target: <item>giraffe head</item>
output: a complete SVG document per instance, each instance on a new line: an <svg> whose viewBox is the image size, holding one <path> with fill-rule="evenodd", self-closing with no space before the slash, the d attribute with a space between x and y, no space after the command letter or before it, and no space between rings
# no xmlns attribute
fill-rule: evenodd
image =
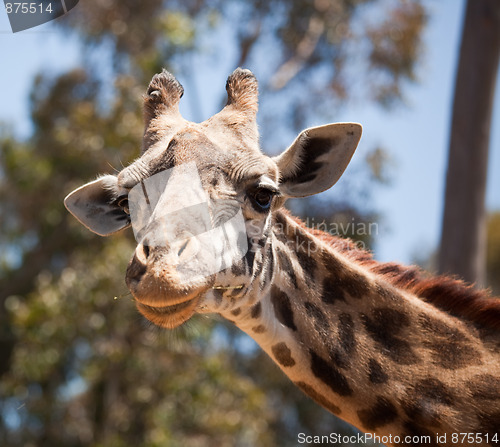
<svg viewBox="0 0 500 447"><path fill-rule="evenodd" d="M145 127L141 157L116 175L106 175L73 191L65 200L66 207L82 224L99 235L106 236L132 225L138 244L126 273L126 282L136 301L139 311L152 322L167 328L174 328L187 320L196 312L218 312L223 297L243 297L252 286L265 253L269 232L273 224L273 216L289 197L304 197L326 190L335 184L349 163L361 136L361 125L352 123L331 124L308 129L300 133L292 145L277 157L271 158L260 151L256 118L258 103L258 86L254 75L249 70L237 69L229 76L226 86L228 98L226 106L218 113L202 123L189 122L180 115L178 104L184 89L173 76L165 71L153 77L144 100L144 117Z"/></svg>

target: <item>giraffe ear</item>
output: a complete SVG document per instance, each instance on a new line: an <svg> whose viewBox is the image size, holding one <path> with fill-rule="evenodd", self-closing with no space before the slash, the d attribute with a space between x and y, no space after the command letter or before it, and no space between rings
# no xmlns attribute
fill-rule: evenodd
<svg viewBox="0 0 500 447"><path fill-rule="evenodd" d="M274 159L280 171L280 189L283 194L290 197L303 197L319 193L332 187L339 179L349 163L361 137L362 125L355 123L336 123L307 129L302 132L288 149Z"/></svg>
<svg viewBox="0 0 500 447"><path fill-rule="evenodd" d="M118 204L119 199L122 197L126 198L126 195L122 196L118 195L117 177L110 175L106 175L92 182L86 184L75 190L64 199L64 203L69 212L81 223L90 230L99 235L103 236L107 236L120 230L130 226L130 217Z"/></svg>

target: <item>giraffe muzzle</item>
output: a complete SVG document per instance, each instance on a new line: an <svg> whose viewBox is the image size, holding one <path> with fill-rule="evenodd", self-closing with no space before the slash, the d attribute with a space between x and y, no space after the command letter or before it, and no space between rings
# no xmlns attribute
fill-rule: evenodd
<svg viewBox="0 0 500 447"><path fill-rule="evenodd" d="M129 264L126 274L126 283L134 297L143 304L151 306L166 306L175 305L193 298L198 294L212 286L214 281L213 276L201 275L196 276L192 274L188 281L176 267L181 263L180 258L189 257L192 243L188 242L183 246L173 250L168 247L151 247L147 245L139 244Z"/></svg>
<svg viewBox="0 0 500 447"><path fill-rule="evenodd" d="M174 266L173 258L176 252L163 247L155 247L139 244L127 268L126 281L128 287L135 299L138 310L149 320L159 326L170 329L178 326L188 320L194 313L201 296L205 291L211 288L215 279L211 277L201 277L188 283L180 281ZM189 244L176 253L184 256L189 249Z"/></svg>

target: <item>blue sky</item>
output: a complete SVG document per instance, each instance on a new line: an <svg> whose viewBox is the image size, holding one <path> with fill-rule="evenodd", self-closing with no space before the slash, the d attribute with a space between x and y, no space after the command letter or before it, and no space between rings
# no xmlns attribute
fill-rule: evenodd
<svg viewBox="0 0 500 447"><path fill-rule="evenodd" d="M375 252L377 258L384 261L394 260L408 263L416 256L420 257L430 253L438 244L442 211L448 139L455 71L465 0L428 0L431 16L425 35L425 52L418 72L419 82L408 86L405 92L406 105L389 112L374 105L356 104L343 109L338 116L338 121L357 121L364 125L364 134L358 150L360 157L377 144L388 150L394 161L392 168L390 186L377 188L373 206L384 217L379 227ZM8 125L19 136L29 135L28 97L33 76L39 72L58 73L80 64L82 48L74 37L64 36L48 24L21 33L11 34L6 12L0 11L0 50L2 57L2 69L0 73L0 121ZM491 210L500 209L500 87L497 87L491 137L487 206ZM217 81L222 87L230 68ZM185 104L190 103L187 90ZM284 141L283 147L287 146L290 141Z"/></svg>

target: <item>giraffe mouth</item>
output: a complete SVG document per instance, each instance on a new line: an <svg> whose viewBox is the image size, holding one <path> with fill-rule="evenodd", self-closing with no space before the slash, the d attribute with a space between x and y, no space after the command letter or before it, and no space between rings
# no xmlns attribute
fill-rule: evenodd
<svg viewBox="0 0 500 447"><path fill-rule="evenodd" d="M212 289L219 290L239 290L243 289L244 285L245 284L240 284L242 285L232 286L227 286L217 285L212 287Z"/></svg>
<svg viewBox="0 0 500 447"><path fill-rule="evenodd" d="M136 300L136 307L143 316L156 325L164 328L171 329L179 326L191 318L195 312L199 299L197 296L183 302L166 306L154 306L143 304Z"/></svg>

